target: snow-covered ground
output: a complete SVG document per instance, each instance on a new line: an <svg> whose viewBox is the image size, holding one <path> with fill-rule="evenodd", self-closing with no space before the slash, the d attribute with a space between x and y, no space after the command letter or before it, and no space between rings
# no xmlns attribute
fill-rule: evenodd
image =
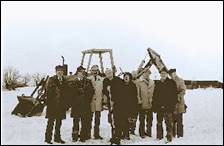
<svg viewBox="0 0 224 146"><path fill-rule="evenodd" d="M184 116L184 138L174 138L172 142L167 144L173 144L178 145L187 144L223 144L223 89L214 89L211 88L207 89L203 89L187 90L185 98L188 106L187 112ZM33 88L32 87L22 88L13 91L2 91L1 102L2 103L1 110L1 144L44 144L44 135L47 121L45 118L45 110L41 116L32 117L28 118L21 118L16 116L12 116L11 112L14 108L18 102L17 99L17 95L24 93L28 95L32 92ZM65 140L67 144L109 144L110 132L110 126L107 122L107 111L103 111L101 118L101 135L105 138L102 140L96 140L92 139L87 141L83 143L78 142L74 143L71 140L72 124L72 120L68 111L67 115L67 119L63 121L61 129L62 138ZM131 141L122 141L121 144L127 144L146 145L150 144L157 145L165 144L165 140L160 141L156 140L156 123L155 114L154 114L152 138L148 138L142 139L138 136L138 125L136 131L137 135L135 136L131 135Z"/></svg>

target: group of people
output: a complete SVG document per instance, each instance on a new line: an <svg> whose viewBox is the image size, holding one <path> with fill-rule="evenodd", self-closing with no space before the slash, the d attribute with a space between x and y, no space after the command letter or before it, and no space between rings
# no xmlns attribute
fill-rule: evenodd
<svg viewBox="0 0 224 146"><path fill-rule="evenodd" d="M101 112L105 104L109 109L108 120L111 125L111 133L112 131L110 142L116 144L120 144L121 139L130 140L130 133L135 135L137 118L139 118L139 134L141 138L150 137L152 136L152 128L153 112L157 114L157 123L156 138L160 140L163 139L163 128L162 123L164 118L165 121L167 134L166 137L168 141L172 141L172 137L183 137L183 115L186 111L186 106L184 100L184 98L186 87L183 80L176 75L176 69L166 70L166 68L161 69L160 72L161 79L157 81L150 80L150 72L149 68L143 69L140 79L136 71L131 73L127 72L123 73L123 79L115 75L114 71L110 69L105 70L105 77L100 76L98 65L93 65L91 68L91 75L87 76L85 70L82 66L78 67L73 78L67 79L63 76L63 70L62 66L56 66L56 75L51 77L50 78L47 84L47 98L46 103L47 107L46 114L46 118L48 118L47 126L45 134L45 142L52 144L53 128L55 124L54 137L54 141L58 143L66 143L61 137L60 130L62 120L66 118L66 112L71 107L71 117L73 118L72 137L72 141L75 142L79 140L79 138L82 143L91 138L92 123L94 119L94 139L104 139L100 134L100 128Z"/></svg>

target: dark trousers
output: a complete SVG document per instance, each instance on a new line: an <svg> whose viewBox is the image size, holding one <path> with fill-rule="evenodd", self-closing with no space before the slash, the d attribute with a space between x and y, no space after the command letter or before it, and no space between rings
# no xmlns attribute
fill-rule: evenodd
<svg viewBox="0 0 224 146"><path fill-rule="evenodd" d="M100 123L101 111L95 111L97 112L92 112L91 117L91 125L92 123L93 116L95 113L94 124L94 137L96 137L100 136L100 130L99 129Z"/></svg>
<svg viewBox="0 0 224 146"><path fill-rule="evenodd" d="M114 115L115 132L115 137L119 139L121 139L123 137L129 137L129 127L128 114L126 113L124 113L120 110L116 110L118 111L114 111L113 115Z"/></svg>
<svg viewBox="0 0 224 146"><path fill-rule="evenodd" d="M45 134L45 140L50 141L52 140L52 136L54 123L56 120L55 129L54 138L55 140L59 140L61 139L60 130L62 122L62 121L61 119L49 118L48 119L47 126Z"/></svg>
<svg viewBox="0 0 224 146"><path fill-rule="evenodd" d="M136 128L136 124L139 112L138 114L138 112L134 112L130 115L129 120L129 132L130 130L133 134Z"/></svg>
<svg viewBox="0 0 224 146"><path fill-rule="evenodd" d="M153 116L152 110L150 109L146 109L148 110L141 109L139 113L139 121L140 119L139 132L140 136L145 136L145 132L147 135L151 137L151 131ZM146 129L147 127L146 133L145 130L145 120L147 124L146 125Z"/></svg>
<svg viewBox="0 0 224 146"><path fill-rule="evenodd" d="M89 124L90 122L89 123L90 118L89 117L89 113L83 113L81 114L73 117L73 125L72 136L73 140L77 140L78 139L78 135L80 134L80 138L81 140L85 140L88 139L90 126ZM81 129L80 131L79 124L81 121Z"/></svg>
<svg viewBox="0 0 224 146"><path fill-rule="evenodd" d="M168 112L160 111L162 112L157 112L157 137L158 139L162 139L163 137L163 125L162 127L163 118L165 121L167 134L166 136L169 141L173 140L172 139L172 132L173 128L172 117L172 112Z"/></svg>
<svg viewBox="0 0 224 146"><path fill-rule="evenodd" d="M178 137L183 137L183 115L184 114L180 113L175 114L177 113L173 114L173 135L175 138L176 134Z"/></svg>

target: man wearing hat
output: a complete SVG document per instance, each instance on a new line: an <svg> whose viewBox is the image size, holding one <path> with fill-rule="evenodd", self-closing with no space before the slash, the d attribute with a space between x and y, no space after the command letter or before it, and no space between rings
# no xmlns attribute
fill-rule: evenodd
<svg viewBox="0 0 224 146"><path fill-rule="evenodd" d="M164 118L166 126L167 133L166 137L168 142L172 141L172 117L172 113L174 112L177 101L177 88L176 84L173 80L168 78L168 72L165 67L160 70L160 74L161 78L155 85L155 87L153 95L153 101L152 99L153 105L153 111L157 113L157 139L161 140L163 137L163 128L162 124Z"/></svg>
<svg viewBox="0 0 224 146"><path fill-rule="evenodd" d="M105 71L106 77L103 82L107 84L105 85L104 86L104 91L103 89L104 94L108 95L108 100L110 104L110 111L113 112L109 114L111 115L107 117L110 118L107 120L111 123L112 127L112 135L111 133L112 138L110 140L111 144L115 144L119 145L122 137L122 121L121 121L123 118L121 113L125 106L122 101L123 101L123 84L124 84L122 79L114 75L114 74L113 70L109 69L108 69Z"/></svg>
<svg viewBox="0 0 224 146"><path fill-rule="evenodd" d="M149 69L145 69L143 74L142 77L141 82L140 80L139 86L138 101L140 105L139 120L140 120L139 131L140 136L143 138L146 136L152 137L151 136L151 130L153 117L152 108L152 100L154 89L154 85L155 87L154 81L150 79L150 75L151 73ZM146 127L146 133L145 130L145 121L147 122Z"/></svg>
<svg viewBox="0 0 224 146"><path fill-rule="evenodd" d="M77 77L72 82L70 85L71 90L73 91L72 96L71 104L72 106L71 112L71 116L73 119L73 123L72 136L73 142L76 142L78 140L78 136L80 133L80 141L83 142L88 139L90 138L88 134L89 128L90 130L89 121L91 112L90 105L91 100L94 93L94 89L90 80L85 77L85 68L84 68L81 66L80 65L77 69L76 73ZM81 128L79 128L79 124L81 120Z"/></svg>
<svg viewBox="0 0 224 146"><path fill-rule="evenodd" d="M91 68L91 76L88 77L88 79L90 79L95 90L95 92L92 99L91 104L91 119L90 124L92 124L92 120L94 113L95 115L94 133L94 138L97 139L102 139L102 137L100 135L100 130L99 128L100 124L100 120L101 114L103 103L103 92L102 94L103 86L103 79L100 75L99 77L99 69L98 65L93 65ZM90 127L90 131L91 133L91 129Z"/></svg>
<svg viewBox="0 0 224 146"><path fill-rule="evenodd" d="M67 83L64 78L63 75L63 67L59 65L60 66L56 66L56 75L53 76L49 78L47 85L47 98L46 103L47 107L46 112L46 118L48 118L47 126L45 134L45 142L52 144L51 140L52 138L52 133L54 125L55 120L56 122L54 136L54 141L60 143L65 143L61 138L60 131L62 120L66 118L67 98L67 94L66 96L67 90Z"/></svg>
<svg viewBox="0 0 224 146"><path fill-rule="evenodd" d="M186 89L185 83L183 79L177 76L176 71L176 69L170 69L169 72L170 77L176 82L177 87L178 101L176 105L176 108L173 114L173 136L175 137L177 134L177 137L183 137L183 113L187 112L186 111L186 107L184 97Z"/></svg>
<svg viewBox="0 0 224 146"><path fill-rule="evenodd" d="M129 127L130 125L129 129L131 134L135 135L136 124L139 113L139 107L141 106L139 102L138 103L137 112L135 114L131 115L130 120ZM136 72L135 70L131 72L132 78L132 82L136 85L137 91L137 100L138 98L139 92L139 88L140 78L139 80L138 75L137 70Z"/></svg>

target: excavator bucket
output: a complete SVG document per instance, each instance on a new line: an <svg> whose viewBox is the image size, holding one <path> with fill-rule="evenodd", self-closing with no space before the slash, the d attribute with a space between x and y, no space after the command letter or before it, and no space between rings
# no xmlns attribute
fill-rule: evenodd
<svg viewBox="0 0 224 146"><path fill-rule="evenodd" d="M17 96L17 98L19 102L13 110L11 114L23 117L28 117L41 114L43 111L45 105L46 97L46 91L45 89L46 83L49 77L47 75L46 79L44 78L43 78L34 90L30 96L25 96L23 93L21 96ZM33 97L36 91L38 91L37 97Z"/></svg>
<svg viewBox="0 0 224 146"><path fill-rule="evenodd" d="M153 64L156 67L159 72L164 68L168 71L167 67L166 66L162 60L160 56L157 52L150 48L147 49L148 53L148 54L150 58L150 59L144 66L145 60L146 59L143 59L139 66L137 70L137 78L139 78L143 73L145 69L149 69Z"/></svg>

